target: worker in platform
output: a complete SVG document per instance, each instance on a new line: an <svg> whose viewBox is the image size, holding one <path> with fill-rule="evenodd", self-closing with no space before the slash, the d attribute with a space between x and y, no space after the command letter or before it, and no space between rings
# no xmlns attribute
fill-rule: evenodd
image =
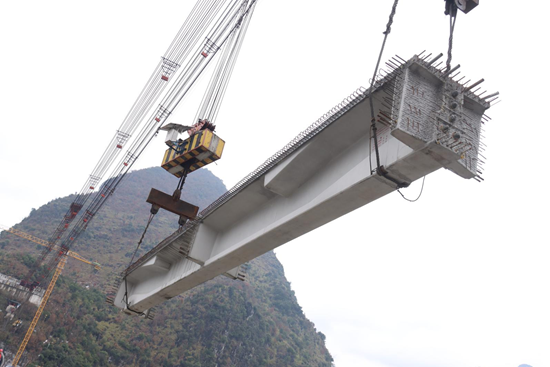
<svg viewBox="0 0 550 367"><path fill-rule="evenodd" d="M197 123L196 123L188 130L187 131L190 137L191 136L193 135L202 129L206 122L207 121L203 119L199 119Z"/></svg>
<svg viewBox="0 0 550 367"><path fill-rule="evenodd" d="M3 349L0 349L0 367L2 367L4 364L5 359L4 356Z"/></svg>
<svg viewBox="0 0 550 367"><path fill-rule="evenodd" d="M187 131L189 135L190 136L191 136L200 131L206 129L213 131L215 130L215 125L214 125L207 119L198 119L198 122L191 126L191 128Z"/></svg>

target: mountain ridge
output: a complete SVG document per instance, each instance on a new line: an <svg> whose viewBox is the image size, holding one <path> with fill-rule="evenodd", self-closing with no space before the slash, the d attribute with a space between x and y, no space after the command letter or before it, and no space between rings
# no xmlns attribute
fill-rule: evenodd
<svg viewBox="0 0 550 367"><path fill-rule="evenodd" d="M160 168L151 168L131 172L80 238L73 250L88 259L102 264L103 270L96 273L86 264L70 259L53 293L28 347L27 361L29 365L54 366L244 366L331 366L332 358L325 346L324 337L305 316L284 274L284 269L272 251L252 261L248 273L248 282L241 282L219 277L159 306L152 321L130 317L103 303L106 289L129 263L148 218L150 206L145 200L151 187L171 194L178 180ZM37 246L10 234L2 233L0 237L0 272L21 277L38 252ZM42 238L53 231L74 197L70 195L52 201L30 213L16 228ZM182 199L204 208L227 190L223 183L208 170L203 169L189 175L182 194ZM137 256L144 253L177 228L177 216L161 210L153 220ZM0 333L0 340L9 351L15 350L36 308L27 305L28 310L22 314L25 327Z"/></svg>

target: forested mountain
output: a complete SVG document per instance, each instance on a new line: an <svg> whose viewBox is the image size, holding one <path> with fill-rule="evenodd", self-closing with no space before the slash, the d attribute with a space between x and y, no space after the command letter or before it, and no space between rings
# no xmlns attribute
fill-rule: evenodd
<svg viewBox="0 0 550 367"><path fill-rule="evenodd" d="M251 262L246 283L219 277L157 307L155 319L147 320L128 316L104 302L106 289L113 284L115 278L128 264L147 221L150 207L145 201L151 187L172 194L178 180L160 168L151 168L130 173L72 249L87 259L98 262L103 266L100 272L74 259L69 260L27 348L26 361L31 366L79 366L219 366L331 366L332 359L324 344L324 337L304 315L284 275L283 268L272 251ZM0 236L0 272L21 279L42 248L4 231ZM52 233L74 198L70 196L54 200L30 213L16 228L45 239ZM181 198L203 208L226 190L222 182L205 168L188 176ZM177 216L161 210L150 226L138 255L146 252L177 228ZM35 312L36 306L26 305L20 314L24 324L19 329L8 324L0 333L0 346L14 354ZM6 296L0 298L0 309L6 308Z"/></svg>

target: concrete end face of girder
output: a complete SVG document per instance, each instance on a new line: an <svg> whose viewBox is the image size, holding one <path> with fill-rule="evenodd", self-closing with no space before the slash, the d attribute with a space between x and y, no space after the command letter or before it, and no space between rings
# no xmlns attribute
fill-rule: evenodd
<svg viewBox="0 0 550 367"><path fill-rule="evenodd" d="M392 135L407 145L416 150L424 149L427 154L440 163L444 167L464 178L470 178L479 177L480 165L479 153L481 140L482 120L483 115L490 105L462 85L448 77L444 76L429 65L418 60L413 59L408 67L395 79L392 102L391 111L384 111L392 116Z"/></svg>

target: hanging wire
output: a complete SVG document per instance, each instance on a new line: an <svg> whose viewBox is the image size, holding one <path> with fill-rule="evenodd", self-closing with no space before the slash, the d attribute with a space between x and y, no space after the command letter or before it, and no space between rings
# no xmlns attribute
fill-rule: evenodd
<svg viewBox="0 0 550 367"><path fill-rule="evenodd" d="M402 197L407 201L412 202L416 202L421 196L423 192L424 185L426 176L424 176L422 182L422 184L420 192L417 198L415 199L410 199L406 198L402 192L401 193L400 189L397 190Z"/></svg>

